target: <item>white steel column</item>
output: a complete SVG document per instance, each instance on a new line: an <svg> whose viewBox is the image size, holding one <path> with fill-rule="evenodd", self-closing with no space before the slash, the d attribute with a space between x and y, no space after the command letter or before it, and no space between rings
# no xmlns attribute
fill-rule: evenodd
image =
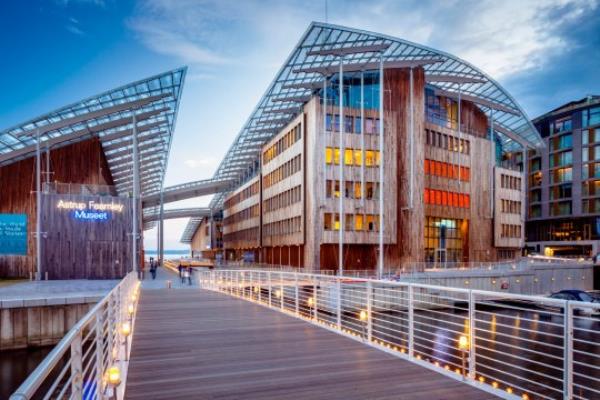
<svg viewBox="0 0 600 400"><path fill-rule="evenodd" d="M410 115L409 113L410 129L409 148L410 160L409 169L410 177L409 186L410 184L409 201L409 208L412 210L414 206L414 117L413 94L414 82L413 73L413 69L411 66L410 71L410 80L409 91L410 89L409 99Z"/></svg>
<svg viewBox="0 0 600 400"><path fill-rule="evenodd" d="M160 207L159 230L159 252L158 256L160 260L161 266L163 265L164 249L164 197L163 188L161 185L160 202Z"/></svg>
<svg viewBox="0 0 600 400"><path fill-rule="evenodd" d="M494 109L490 107L490 128L491 150L491 155L490 164L491 168L490 173L490 208L491 218L494 218L495 196L494 184L495 176L496 153L495 146L494 121Z"/></svg>
<svg viewBox="0 0 600 400"><path fill-rule="evenodd" d="M45 156L46 162L46 169L45 173L46 177L45 182L46 183L45 188L45 193L48 193L50 188L49 189L50 177L50 148L49 141L47 141L46 144L46 158Z"/></svg>
<svg viewBox="0 0 600 400"><path fill-rule="evenodd" d="M364 167L365 159L364 136L364 125L365 127L364 118L365 118L364 111L364 71L361 71L361 80L360 101L361 109L360 107L361 123L360 127L361 137L361 168L360 172L361 176L361 205L364 209L365 203L365 184Z"/></svg>
<svg viewBox="0 0 600 400"><path fill-rule="evenodd" d="M35 280L42 280L41 241L41 163L40 140L40 133L38 128L36 131L36 236L36 269Z"/></svg>
<svg viewBox="0 0 600 400"><path fill-rule="evenodd" d="M383 105L384 97L384 83L383 52L380 55L379 78L380 82L379 93L379 118L380 122L379 127L379 154L380 158L379 173L379 179L380 183L379 192L379 219L378 223L379 235L379 249L378 272L378 277L383 278L384 262L384 248L383 241L384 221L383 217L384 213L383 206L384 208L384 103Z"/></svg>
<svg viewBox="0 0 600 400"><path fill-rule="evenodd" d="M133 266L132 271L138 272L138 256L137 252L138 224L138 209L139 187L139 158L138 149L137 126L135 111L132 112L132 141L133 175L133 190L132 213L132 262Z"/></svg>
<svg viewBox="0 0 600 400"><path fill-rule="evenodd" d="M340 188L339 207L339 259L338 274L343 276L344 268L344 257L343 253L344 247L344 232L345 228L344 205L345 192L344 171L345 160L344 131L345 122L344 119L344 103L343 90L344 86L343 77L343 57L340 57L339 80L339 113L340 125L339 136L340 140L339 171Z"/></svg>
<svg viewBox="0 0 600 400"><path fill-rule="evenodd" d="M324 146L323 153L323 163L324 167L323 171L324 183L324 194L323 198L326 199L327 197L327 173L326 175L327 165L326 152L327 146L326 142L327 124L327 76L325 73L323 76L323 139ZM333 166L334 150L332 145L332 164ZM323 225L319 228L323 229ZM333 119L332 122L333 125Z"/></svg>
<svg viewBox="0 0 600 400"><path fill-rule="evenodd" d="M462 142L461 121L461 87L459 83L458 88L458 114L457 118L458 124L458 134L459 140L458 147L459 151L458 158L458 183L459 189L461 186L461 171L463 148Z"/></svg>

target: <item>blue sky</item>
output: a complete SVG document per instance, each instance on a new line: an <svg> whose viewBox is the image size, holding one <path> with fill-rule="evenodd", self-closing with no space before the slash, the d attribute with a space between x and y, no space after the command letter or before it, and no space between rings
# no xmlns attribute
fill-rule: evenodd
<svg viewBox="0 0 600 400"><path fill-rule="evenodd" d="M210 177L237 133L280 66L311 21L325 21L325 0L145 0L5 0L0 3L0 82L3 94L0 98L0 130L69 103L114 87L183 65L189 66L166 179L167 185ZM508 89L530 116L534 117L565 102L600 92L600 0L472 0L421 1L369 0L328 0L328 22L397 36L455 54L489 73ZM186 220L166 222L166 248L183 248L178 242ZM169 208L207 205L209 197L171 204ZM146 246L154 248L155 232L146 232Z"/></svg>

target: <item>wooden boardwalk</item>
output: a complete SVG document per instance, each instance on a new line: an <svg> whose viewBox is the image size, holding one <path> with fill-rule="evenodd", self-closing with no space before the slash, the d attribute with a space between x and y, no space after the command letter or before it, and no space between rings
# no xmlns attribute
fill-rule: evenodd
<svg viewBox="0 0 600 400"><path fill-rule="evenodd" d="M279 312L255 304L218 293L201 290L155 290L143 289L141 295L134 335L125 398L130 399L362 399L438 399L479 400L496 398L487 393L414 364Z"/></svg>

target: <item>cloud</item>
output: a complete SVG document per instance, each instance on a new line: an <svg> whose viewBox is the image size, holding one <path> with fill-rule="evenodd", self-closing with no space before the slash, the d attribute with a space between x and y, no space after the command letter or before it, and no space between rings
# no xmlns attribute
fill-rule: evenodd
<svg viewBox="0 0 600 400"><path fill-rule="evenodd" d="M73 24L69 24L64 27L68 30L68 31L74 34L82 36L86 34L79 28Z"/></svg>

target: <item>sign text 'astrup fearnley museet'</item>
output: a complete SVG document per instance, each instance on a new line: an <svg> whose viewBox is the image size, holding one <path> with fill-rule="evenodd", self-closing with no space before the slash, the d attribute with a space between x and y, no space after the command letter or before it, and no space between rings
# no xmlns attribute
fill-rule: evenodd
<svg viewBox="0 0 600 400"><path fill-rule="evenodd" d="M110 219L112 211L113 212L123 213L124 205L119 203L102 203L91 200L84 202L59 200L55 208L73 211L73 218L81 220L92 220L105 221Z"/></svg>

